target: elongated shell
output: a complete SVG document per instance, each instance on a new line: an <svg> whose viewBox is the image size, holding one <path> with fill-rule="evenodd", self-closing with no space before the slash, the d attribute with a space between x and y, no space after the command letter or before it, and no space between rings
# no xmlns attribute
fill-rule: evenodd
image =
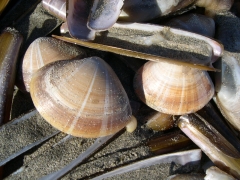
<svg viewBox="0 0 240 180"><path fill-rule="evenodd" d="M97 57L93 57L80 60L58 61L45 66L35 73L32 79L31 84L30 91L34 104L39 112L51 125L64 132L75 136L86 137L94 137L105 136L117 132L128 124L132 115L131 109L127 95L115 73L113 71L103 60Z"/></svg>
<svg viewBox="0 0 240 180"><path fill-rule="evenodd" d="M178 123L179 128L197 145L201 148L203 152L207 155L216 166L239 179L240 177L240 154L222 135L212 126L208 123L200 116L196 114L188 114L190 115L185 115L180 117Z"/></svg>
<svg viewBox="0 0 240 180"><path fill-rule="evenodd" d="M77 56L81 56L78 58L82 58L85 56L85 52L83 50L76 46L50 37L41 37L32 42L25 53L21 67L22 76L24 84L24 87L19 86L21 90L25 90L29 92L30 86L29 88L32 75L39 69L45 65L51 62L53 62L59 60L71 59L76 57Z"/></svg>
<svg viewBox="0 0 240 180"><path fill-rule="evenodd" d="M43 7L50 13L63 21L66 21L66 0L42 0Z"/></svg>
<svg viewBox="0 0 240 180"><path fill-rule="evenodd" d="M14 29L10 28L6 28L0 36L0 83L1 81L0 90L0 126L3 122L7 122L9 120L11 108L14 87L16 72L16 68L19 50L23 39L19 32Z"/></svg>
<svg viewBox="0 0 240 180"><path fill-rule="evenodd" d="M0 16L1 14L9 2L11 0L1 0L0 3Z"/></svg>
<svg viewBox="0 0 240 180"><path fill-rule="evenodd" d="M240 131L240 88L239 90L240 84L240 58L238 54L225 52L222 61L221 61L217 63L221 63L221 72L215 74L216 78L216 89L217 93L216 96L216 101L226 119L239 131Z"/></svg>
<svg viewBox="0 0 240 180"><path fill-rule="evenodd" d="M154 109L161 112L168 114L178 115L190 113L194 112L200 109L207 104L212 97L214 93L214 88L209 76L207 72L199 70L192 68L170 64L165 63L147 62L136 74L134 80L134 88L136 93L141 100L149 106Z"/></svg>
<svg viewBox="0 0 240 180"><path fill-rule="evenodd" d="M88 18L93 0L68 0L67 8L67 22L70 35L74 37L74 38L88 40L93 40L95 37L95 31L91 30L87 27L87 24Z"/></svg>

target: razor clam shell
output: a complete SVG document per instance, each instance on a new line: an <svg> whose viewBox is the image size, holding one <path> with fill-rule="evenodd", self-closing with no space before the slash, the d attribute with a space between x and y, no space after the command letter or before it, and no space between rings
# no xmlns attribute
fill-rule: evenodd
<svg viewBox="0 0 240 180"><path fill-rule="evenodd" d="M157 62L152 62L148 61L136 74L134 80L134 88L137 95L142 101L150 107L160 112L168 114L176 115L180 115L195 112L205 106L210 100L214 94L214 88L210 78L207 72L203 71L193 68L165 63Z"/></svg>
<svg viewBox="0 0 240 180"><path fill-rule="evenodd" d="M154 153L155 154L164 154L176 151L178 151L181 149L185 148L190 145L192 144L192 142L189 138L182 134L179 134L182 132L178 130L173 132L172 132L161 135L162 136L152 138L148 140L147 145L150 149L150 151Z"/></svg>
<svg viewBox="0 0 240 180"><path fill-rule="evenodd" d="M12 102L13 93L15 80L17 64L18 56L23 39L22 35L16 30L12 28L6 28L2 33L0 36L0 80L1 84L0 89L0 125L4 123L9 121Z"/></svg>
<svg viewBox="0 0 240 180"><path fill-rule="evenodd" d="M201 64L211 66L212 60L216 59L222 55L223 48L222 45L215 41L203 36L193 33L185 31L167 27L157 25L134 23L115 23L113 27L106 32L98 33L94 41L94 42L107 45L131 50L149 54L166 57L170 58L177 59L184 62L189 62L193 64Z"/></svg>
<svg viewBox="0 0 240 180"><path fill-rule="evenodd" d="M0 16L9 2L11 0L1 0L0 5Z"/></svg>
<svg viewBox="0 0 240 180"><path fill-rule="evenodd" d="M196 173L192 173L190 174L179 174L173 175L168 177L167 180L204 180L204 176L205 175Z"/></svg>
<svg viewBox="0 0 240 180"><path fill-rule="evenodd" d="M80 59L85 57L86 53L82 49L77 46L49 37L40 37L33 41L28 48L23 58L22 63L20 67L20 73L22 73L18 76L23 78L18 81L23 81L24 84L20 83L18 83L21 90L29 92L30 88L30 82L33 74L39 69L45 65L52 62L59 60L71 59L76 57L77 55Z"/></svg>
<svg viewBox="0 0 240 180"><path fill-rule="evenodd" d="M151 129L158 131L162 131L173 128L175 123L174 124L173 116L171 115L158 112L153 112L155 113L151 113L147 118L146 116L147 121L146 126Z"/></svg>
<svg viewBox="0 0 240 180"><path fill-rule="evenodd" d="M30 87L30 92L34 105L40 113L51 125L68 134L81 137L99 137L109 135L117 132L126 126L130 120L132 114L131 109L127 95L118 78L109 65L100 58L96 57L92 57L81 60L67 60L54 62L45 66L35 73L32 79Z"/></svg>
<svg viewBox="0 0 240 180"><path fill-rule="evenodd" d="M194 0L167 0L169 1L163 0L146 1L138 0L126 0L128 1L124 1L124 3L122 11L120 15L119 20L125 21L140 22L146 21L158 18L158 17L166 15L175 12L192 4L196 1Z"/></svg>
<svg viewBox="0 0 240 180"><path fill-rule="evenodd" d="M60 19L63 21L66 21L66 0L42 0L42 4L45 9L51 14Z"/></svg>
<svg viewBox="0 0 240 180"><path fill-rule="evenodd" d="M67 22L70 35L74 37L74 38L88 40L93 40L95 37L95 31L91 30L87 27L87 23L89 14L93 0L69 0L67 6Z"/></svg>
<svg viewBox="0 0 240 180"><path fill-rule="evenodd" d="M217 13L217 14L214 19L215 20L216 28L217 26L216 33L215 38L216 38L224 45L224 49L230 52L240 52L240 36L239 32L240 26L240 18L228 11L222 11L224 12Z"/></svg>
<svg viewBox="0 0 240 180"><path fill-rule="evenodd" d="M240 131L240 91L239 87L240 85L240 55L237 53L232 53L225 51L221 61L217 62L221 67L221 73L216 73L215 75L216 83L216 92L217 90L216 98L216 102L218 106L227 120L239 131Z"/></svg>
<svg viewBox="0 0 240 180"><path fill-rule="evenodd" d="M178 125L181 130L197 145L201 148L204 153L211 159L213 163L221 169L234 176L238 178L240 178L240 154L225 138L200 116L196 114L188 114L190 115L185 115L180 117L178 121Z"/></svg>
<svg viewBox="0 0 240 180"><path fill-rule="evenodd" d="M209 123L223 136L240 152L240 141L236 135L234 133L229 127L221 113L209 102L208 104L198 111L196 113L198 114L202 117Z"/></svg>
<svg viewBox="0 0 240 180"><path fill-rule="evenodd" d="M14 119L10 122L4 125L0 128L0 166L4 165L6 163L14 158L30 149L35 146L36 146L44 141L60 132L58 131L52 127L38 114L36 110L33 110L26 114L15 119Z"/></svg>
<svg viewBox="0 0 240 180"><path fill-rule="evenodd" d="M215 33L215 23L213 19L203 15L194 13L189 13L191 14L185 14L180 16L174 17L165 23L163 24L174 28L177 28L191 32L203 35L204 36L210 37L214 37Z"/></svg>
<svg viewBox="0 0 240 180"><path fill-rule="evenodd" d="M182 165L191 164L195 164L199 162L201 158L201 150L197 149L194 150L184 151L183 152L171 153L163 155L157 156L143 160L122 167L93 178L93 180L98 180L114 176L140 169L141 168L143 168L159 164L167 163L171 163L174 162Z"/></svg>
<svg viewBox="0 0 240 180"><path fill-rule="evenodd" d="M89 17L88 16L88 21L87 25L90 29L100 31L106 30L112 26L116 22L121 11L121 9L124 3L128 1L123 2L123 0L94 0Z"/></svg>

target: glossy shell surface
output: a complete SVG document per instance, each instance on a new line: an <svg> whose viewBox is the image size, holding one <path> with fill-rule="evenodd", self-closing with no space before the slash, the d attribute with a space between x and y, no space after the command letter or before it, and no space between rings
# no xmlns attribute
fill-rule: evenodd
<svg viewBox="0 0 240 180"><path fill-rule="evenodd" d="M208 103L212 97L214 93L214 88L209 76L205 71L198 70L194 68L190 68L182 66L164 63L148 62L139 70L135 76L134 83L134 88L136 93L141 100L149 106L154 109L158 111L163 113L176 115L185 114L194 112L200 109Z"/></svg>
<svg viewBox="0 0 240 180"><path fill-rule="evenodd" d="M64 132L75 136L86 137L90 138L109 135L117 132L128 124L132 114L131 109L127 95L115 73L113 71L103 60L97 57L93 57L80 60L58 61L45 66L36 73L35 74L32 79L30 92L35 106L40 113L51 125Z"/></svg>
<svg viewBox="0 0 240 180"><path fill-rule="evenodd" d="M30 46L28 48L24 56L21 68L24 85L26 89L26 91L29 91L31 78L34 72L35 72L42 67L47 64L58 60L62 60L75 58L77 56L83 57L85 56L85 52L80 48L71 44L49 37L41 37L32 42ZM20 88L23 89L25 88Z"/></svg>

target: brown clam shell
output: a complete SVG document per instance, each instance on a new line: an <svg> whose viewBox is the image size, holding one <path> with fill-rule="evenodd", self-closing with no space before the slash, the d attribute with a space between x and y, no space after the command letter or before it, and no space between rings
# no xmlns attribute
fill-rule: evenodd
<svg viewBox="0 0 240 180"><path fill-rule="evenodd" d="M33 102L39 112L51 125L64 132L75 136L82 137L92 138L104 136L117 132L126 126L130 121L132 114L131 109L127 95L114 71L101 59L97 57L93 57L80 60L70 60L54 62L45 66L35 73L31 82L30 91Z"/></svg>
<svg viewBox="0 0 240 180"><path fill-rule="evenodd" d="M149 106L157 111L162 112L168 114L178 115L191 113L196 111L204 107L213 96L214 92L214 88L209 76L207 72L203 71L193 68L171 64L159 62L147 62L136 74L134 80L134 88L136 93L141 100Z"/></svg>
<svg viewBox="0 0 240 180"><path fill-rule="evenodd" d="M33 73L45 65L51 62L53 62L59 60L71 59L77 57L75 56L80 56L82 59L85 55L85 52L80 48L74 45L49 37L40 37L31 43L26 52L24 56L21 68L22 76L24 84L25 87L18 87L22 90L25 90L29 92L30 87L31 76L32 78Z"/></svg>

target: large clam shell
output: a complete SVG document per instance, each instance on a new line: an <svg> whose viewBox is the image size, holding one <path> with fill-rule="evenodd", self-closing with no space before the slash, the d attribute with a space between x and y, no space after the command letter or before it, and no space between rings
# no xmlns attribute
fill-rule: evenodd
<svg viewBox="0 0 240 180"><path fill-rule="evenodd" d="M136 93L141 100L149 106L154 109L161 112L168 114L178 115L190 113L194 112L200 109L208 103L212 97L214 93L214 88L209 76L205 71L198 70L194 68L190 68L183 66L165 63L147 62L136 74L134 80L134 88Z"/></svg>
<svg viewBox="0 0 240 180"><path fill-rule="evenodd" d="M74 45L49 37L40 37L31 43L26 52L23 59L20 70L22 74L23 82L24 83L23 88L21 83L19 83L19 87L21 90L25 90L29 92L30 87L30 83L32 75L39 69L45 65L51 62L53 62L59 60L71 59L77 57L75 56L79 56L79 58L83 58L85 55L85 51L80 48Z"/></svg>
<svg viewBox="0 0 240 180"><path fill-rule="evenodd" d="M64 132L75 136L88 137L88 138L104 136L117 132L128 124L132 115L131 109L127 95L115 73L113 71L103 60L97 57L93 57L80 60L73 60L59 61L46 65L34 74L31 83L30 91L34 104L41 115L53 126Z"/></svg>

